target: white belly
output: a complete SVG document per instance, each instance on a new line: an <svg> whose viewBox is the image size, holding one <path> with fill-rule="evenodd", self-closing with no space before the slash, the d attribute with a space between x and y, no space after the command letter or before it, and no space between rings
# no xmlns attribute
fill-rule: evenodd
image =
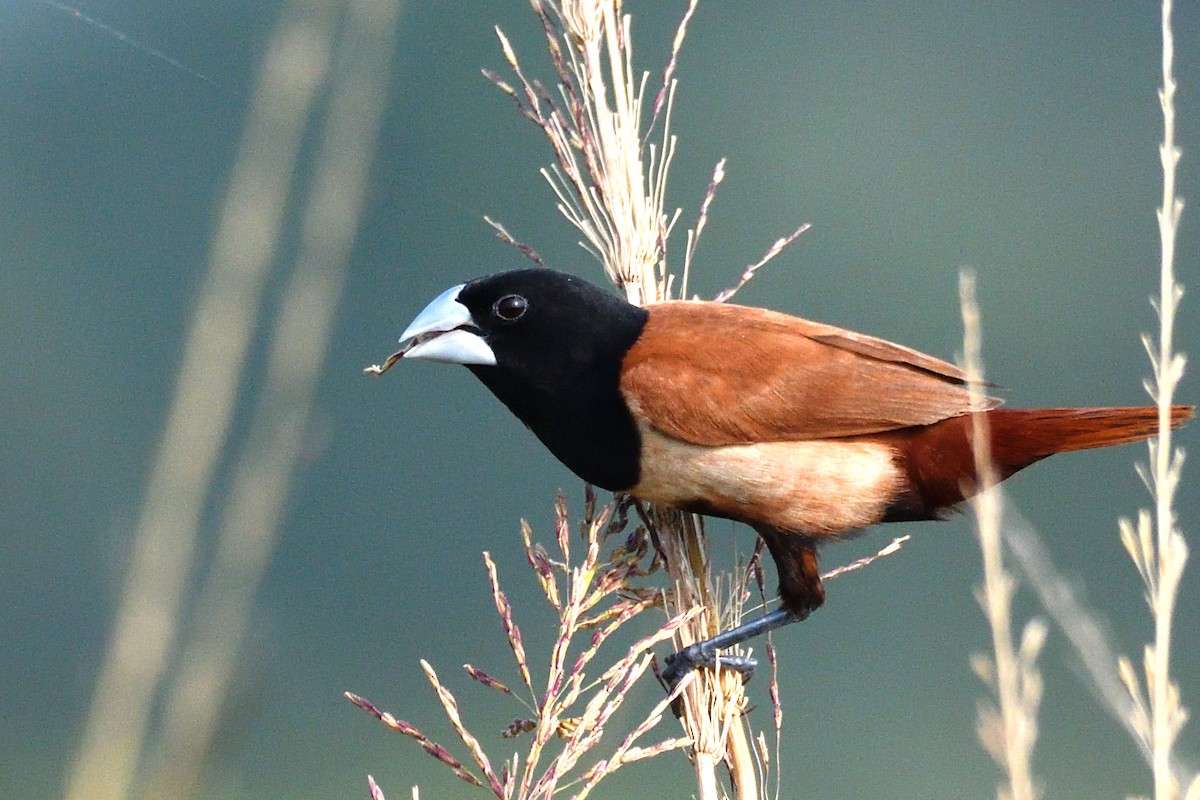
<svg viewBox="0 0 1200 800"><path fill-rule="evenodd" d="M903 481L891 448L879 442L850 439L837 439L707 447L681 442L642 425L642 474L631 494L644 499L677 506L702 503L715 513L752 524L758 523L815 537L837 536L880 521L888 505L899 492Z"/></svg>

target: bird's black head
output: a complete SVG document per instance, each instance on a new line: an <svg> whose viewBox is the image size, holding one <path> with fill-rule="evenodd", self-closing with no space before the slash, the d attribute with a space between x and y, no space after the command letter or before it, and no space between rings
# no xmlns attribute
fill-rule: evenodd
<svg viewBox="0 0 1200 800"><path fill-rule="evenodd" d="M484 277L448 289L426 307L403 334L400 357L464 364L574 472L592 483L611 489L629 488L637 481L637 432L619 391L621 361L641 333L648 312L577 277L545 269L525 269Z"/></svg>

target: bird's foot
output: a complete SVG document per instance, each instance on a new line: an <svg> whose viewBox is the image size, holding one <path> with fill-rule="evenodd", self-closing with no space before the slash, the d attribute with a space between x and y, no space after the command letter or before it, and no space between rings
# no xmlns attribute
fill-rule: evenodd
<svg viewBox="0 0 1200 800"><path fill-rule="evenodd" d="M719 655L721 650L731 648L759 635L767 633L785 625L801 620L807 616L807 611L795 612L784 609L777 609L703 641L692 644L665 658L666 666L659 675L669 693L673 691L684 677L691 671L699 667L714 668L718 666L739 672L745 681L751 677L758 662L753 657L740 655ZM677 714L680 706L676 701L675 709Z"/></svg>
<svg viewBox="0 0 1200 800"><path fill-rule="evenodd" d="M740 674L744 683L750 680L757 666L757 661L754 657L743 655L720 655L717 650L705 646L709 642L699 642L667 656L665 660L665 668L660 672L660 677L668 692L673 692L680 682L689 672L700 668L732 670Z"/></svg>

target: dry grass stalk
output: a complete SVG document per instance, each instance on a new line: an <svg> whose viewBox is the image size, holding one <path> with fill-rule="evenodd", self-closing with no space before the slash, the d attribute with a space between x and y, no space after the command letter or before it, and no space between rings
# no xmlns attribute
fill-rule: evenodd
<svg viewBox="0 0 1200 800"><path fill-rule="evenodd" d="M976 517L984 571L984 583L977 590L977 599L985 612L992 634L992 655L977 653L971 659L973 670L996 696L996 703L980 702L976 731L986 750L1007 773L1007 785L998 787L999 800L1034 800L1041 793L1032 775L1031 758L1037 735L1037 715L1043 687L1035 662L1048 634L1045 623L1035 618L1024 626L1019 647L1013 647L1011 607L1017 581L1004 566L1001 548L1002 498L991 456L986 413L974 413L972 421L972 440L979 491L970 501ZM964 322L964 368L968 375L974 408L986 408L981 354L981 329L979 313L975 300L973 275L964 272L960 277L960 300Z"/></svg>
<svg viewBox="0 0 1200 800"><path fill-rule="evenodd" d="M713 299L718 302L724 302L732 298L734 294L746 285L755 275L760 268L779 254L787 246L812 226L808 223L804 223L790 234L775 241L759 261L747 266L739 277L739 281L736 285L721 292Z"/></svg>
<svg viewBox="0 0 1200 800"><path fill-rule="evenodd" d="M608 276L632 302L641 304L669 299L673 282L666 265L667 242L680 212L668 212L665 205L666 179L676 142L669 129L677 57L697 1L690 2L679 27L644 131L644 100L648 77L633 74L629 17L622 14L620 0L533 0L532 5L542 24L558 85L554 94L526 73L507 38L497 29L504 56L517 79L515 86L493 72L484 72L546 136L556 160L543 174L557 196L559 210L583 236L581 244L599 260ZM697 765L700 798L718 797L715 764L727 763L737 797L759 796L754 751L744 721L745 698L739 677L705 672L698 676L683 701L685 730L693 744L692 756ZM747 593L733 592L728 609L717 603L699 518L667 509L649 508L646 517L664 546L666 568L675 590L669 594L669 608L692 621L680 627L677 644L682 645L711 636L740 617L740 605ZM693 253L724 172L723 160L716 168L695 228L689 232L682 285L685 293ZM801 231L778 241L760 262L746 270L740 286ZM512 241L503 228L492 223L502 238Z"/></svg>
<svg viewBox="0 0 1200 800"><path fill-rule="evenodd" d="M667 593L667 613L681 614L687 609L701 610L693 624L679 627L674 644L679 649L717 634L723 629L740 623L744 604L749 598L748 581L754 570L743 571L740 581L728 575L714 577L708 553L702 518L667 508L650 505L642 508L656 545L662 552L674 590ZM715 768L724 761L729 771L735 796L739 798L760 797L760 774L745 717L748 704L741 676L732 670L705 670L694 672L695 679L681 695L681 723L693 743L691 753L696 769L699 798L719 797ZM772 699L777 701L777 682L772 658L771 681ZM781 721L780 705L775 701L775 721ZM723 578L731 587L723 594L720 588Z"/></svg>
<svg viewBox="0 0 1200 800"><path fill-rule="evenodd" d="M557 163L542 172L559 199L559 209L584 237L584 246L602 263L610 279L625 291L631 302L643 303L666 297L663 261L666 240L678 213L668 218L664 213L666 177L676 141L669 133L670 108L673 95L672 66L668 66L654 107L663 108L661 142L645 144L641 132L645 80L634 82L628 19L620 14L620 3L591 0L532 1L531 5L541 21L558 80L559 95L557 99L538 81L528 78L506 36L496 29L505 57L520 83L519 89L488 70L485 75L516 102L521 113L541 128L550 142ZM673 64L687 21L697 2L693 0L677 36L672 55Z"/></svg>
<svg viewBox="0 0 1200 800"><path fill-rule="evenodd" d="M765 735L751 736L745 718L747 704L740 676L730 671L702 671L689 676L619 743L611 757L596 761L570 784L562 782L588 750L597 746L604 725L651 662L649 647L671 637L679 647L704 639L740 621L752 576L758 582L765 606L758 552L740 578L713 577L701 518L666 508L637 506L673 587L664 597L636 593L620 579L592 574L600 542L590 538L583 566L570 569L570 586L558 585L570 555L567 516L560 504L557 543L562 561L553 561L522 526L527 554L548 601L559 615L560 634L551 654L547 691L537 698L520 632L489 558L489 574L497 607L526 691L531 695L531 718L514 720L505 736L533 735L518 782L518 760L497 775L459 721L454 724L497 797L543 797L568 785L581 797L620 765L675 749L689 748L698 775L698 796L706 800L726 795L715 774L718 763L728 766L733 796L746 799L765 796L764 780L772 759ZM698 0L691 0L678 29L645 128L643 104L648 77L633 74L630 22L617 0L530 0L544 31L558 86L553 92L527 74L507 37L497 28L501 48L516 81L512 83L491 70L483 72L546 136L556 161L542 173L558 199L558 209L583 236L582 244L632 303L643 304L671 299L673 279L666 264L667 243L680 212L665 208L666 179L676 142L669 129L677 57ZM634 615L661 602L670 620L659 632L641 641L593 682L583 676L601 643ZM715 168L695 227L688 232L680 294L686 298L692 260L724 173L724 159ZM678 695L685 735L644 749L634 743L654 726ZM718 300L727 300L806 229L807 224L775 242ZM779 746L782 718L774 647L766 641L776 752ZM566 659L576 633L585 626L597 628L591 643L568 670ZM516 240L501 223L487 219L497 235L538 265L545 263L534 249ZM508 686L469 665L468 675L503 694L516 696ZM898 549L899 539L875 555L830 573L850 572ZM457 704L430 671L448 715L457 720ZM627 598L593 614L587 609L620 589ZM539 773L546 745L556 736L566 742ZM406 725L404 731L431 749L416 729ZM440 747L430 751L459 772ZM579 716L565 715L583 703Z"/></svg>
<svg viewBox="0 0 1200 800"><path fill-rule="evenodd" d="M672 638L679 647L708 637L738 621L747 598L748 571L722 601L709 564L701 519L669 509L638 507L656 543L655 565L662 561L674 588L665 594L632 588L628 580L641 576L645 543L613 551L607 562L600 562L604 523L593 519L594 500L589 493L585 530L586 552L580 565L571 568L571 540L565 504L559 499L556 561L534 542L528 524L521 527L527 554L547 600L559 616L559 635L550 655L546 691L538 695L521 635L490 558L485 557L496 605L529 701L530 718L514 720L505 736L531 735L525 759L497 772L459 717L457 702L429 667L425 668L456 730L482 774L482 780L408 723L390 726L413 737L463 778L501 797L547 797L568 785L580 798L621 765L687 746L697 767L700 798L720 797L715 765L726 763L737 798L756 798L770 758L763 736L755 748L743 717L747 704L740 676L726 671L691 674L618 744L611 754L578 773L572 771L599 742L607 723L652 661L651 647ZM666 265L666 246L679 211L665 211L666 178L676 142L669 129L677 57L697 1L688 4L648 115L643 112L648 75L634 76L629 21L618 0L530 0L544 31L557 83L554 93L526 73L504 32L496 32L516 84L491 71L484 72L547 137L556 161L542 173L557 196L559 210L583 236L582 243L631 302L642 304L669 299L673 282ZM587 676L599 648L617 629L649 607L663 605L670 621L593 679ZM679 695L685 735L645 748L637 744ZM688 233L683 282L684 293L695 247L724 174L724 161L716 167L695 228ZM808 226L775 242L762 259L744 270L739 284L721 295L726 300ZM517 241L501 223L487 220L499 236L539 266L544 262L534 249ZM777 748L781 716L773 650L767 642ZM507 696L519 696L504 683L468 664L469 676ZM593 630L591 644L577 653L576 637L582 630ZM361 699L350 698L388 723L388 718ZM563 744L551 755L545 749L555 738ZM616 505L622 528L627 502Z"/></svg>
<svg viewBox="0 0 1200 800"><path fill-rule="evenodd" d="M1164 124L1164 138L1159 150L1163 176L1162 204L1157 212L1161 244L1160 289L1156 305L1160 326L1157 344L1147 335L1142 338L1153 367L1154 380L1145 384L1159 411L1158 436L1149 442L1150 466L1137 465L1140 475L1155 499L1155 511L1140 510L1136 525L1128 519L1119 520L1121 538L1146 587L1146 597L1155 625L1154 643L1146 645L1143 653L1144 691L1133 663L1123 656L1118 663L1119 674L1133 702L1130 714L1131 726L1141 745L1151 753L1155 800L1174 800L1180 796L1182 781L1185 800L1200 800L1200 775L1180 776L1172 767L1173 745L1188 716L1180 701L1179 687L1170 677L1170 651L1174 605L1187 557L1187 546L1174 517L1174 497L1181 476L1184 457L1181 449L1173 448L1170 413L1175 391L1184 371L1185 357L1173 350L1174 317L1183 292L1174 275L1175 238L1184 202L1175 195L1175 172L1181 154L1174 141L1174 97L1176 85L1173 75L1174 46L1171 23L1172 0L1164 0L1162 7L1162 87L1159 92Z"/></svg>
<svg viewBox="0 0 1200 800"><path fill-rule="evenodd" d="M722 158L715 166L708 188L702 201L696 225L693 229L688 230L685 250L684 263L679 293L680 299L688 299L688 287L691 271L691 266L699 239L707 223L712 204L715 199L717 188L724 179L726 159Z"/></svg>
<svg viewBox="0 0 1200 800"><path fill-rule="evenodd" d="M671 737L646 746L640 743L660 722L678 692L664 697L601 759L593 754L635 683L650 669L653 648L668 640L702 610L689 609L671 619L664 627L630 645L623 655L602 668L593 669L602 646L617 630L646 610L662 606L661 593L635 584L658 567L645 527L639 526L626 536L628 499L619 498L598 510L589 489L578 541L583 546L582 560L574 561L570 519L565 499L558 497L554 556L533 540L530 525L521 522L527 559L548 602L558 616L559 631L551 651L544 688L537 689L519 627L490 556L483 554L496 609L524 690L515 690L475 665L463 666L471 679L521 703L530 716L514 720L503 733L504 739L527 738L525 755L504 761L499 768L464 721L455 696L426 661L420 662L458 738L466 748L475 770L417 728L349 692L347 698L394 730L412 738L463 781L504 799L547 798L569 789L575 798L587 797L600 781L627 764L691 745L689 736ZM679 691L687 691L691 679L681 682Z"/></svg>

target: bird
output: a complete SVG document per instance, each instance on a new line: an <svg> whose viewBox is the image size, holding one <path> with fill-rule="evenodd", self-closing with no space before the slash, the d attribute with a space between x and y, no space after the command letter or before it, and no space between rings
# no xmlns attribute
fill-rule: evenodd
<svg viewBox="0 0 1200 800"><path fill-rule="evenodd" d="M1002 408L999 398L972 396L967 373L953 364L890 341L771 310L714 301L674 300L639 306L576 276L542 267L496 273L450 287L430 302L401 334L399 351L365 371L380 375L403 358L464 365L575 475L594 486L683 510L744 523L754 529L777 565L780 607L669 656L664 674L670 686L693 668L714 665L721 650L809 616L826 598L818 566L818 548L881 523L942 519L979 490L971 432L974 414L985 415L995 475L1000 481L1052 454L1142 441L1158 432L1156 407ZM1169 416L1174 428L1193 415L1192 405L1175 405ZM752 672L754 659L720 658L721 663Z"/></svg>

